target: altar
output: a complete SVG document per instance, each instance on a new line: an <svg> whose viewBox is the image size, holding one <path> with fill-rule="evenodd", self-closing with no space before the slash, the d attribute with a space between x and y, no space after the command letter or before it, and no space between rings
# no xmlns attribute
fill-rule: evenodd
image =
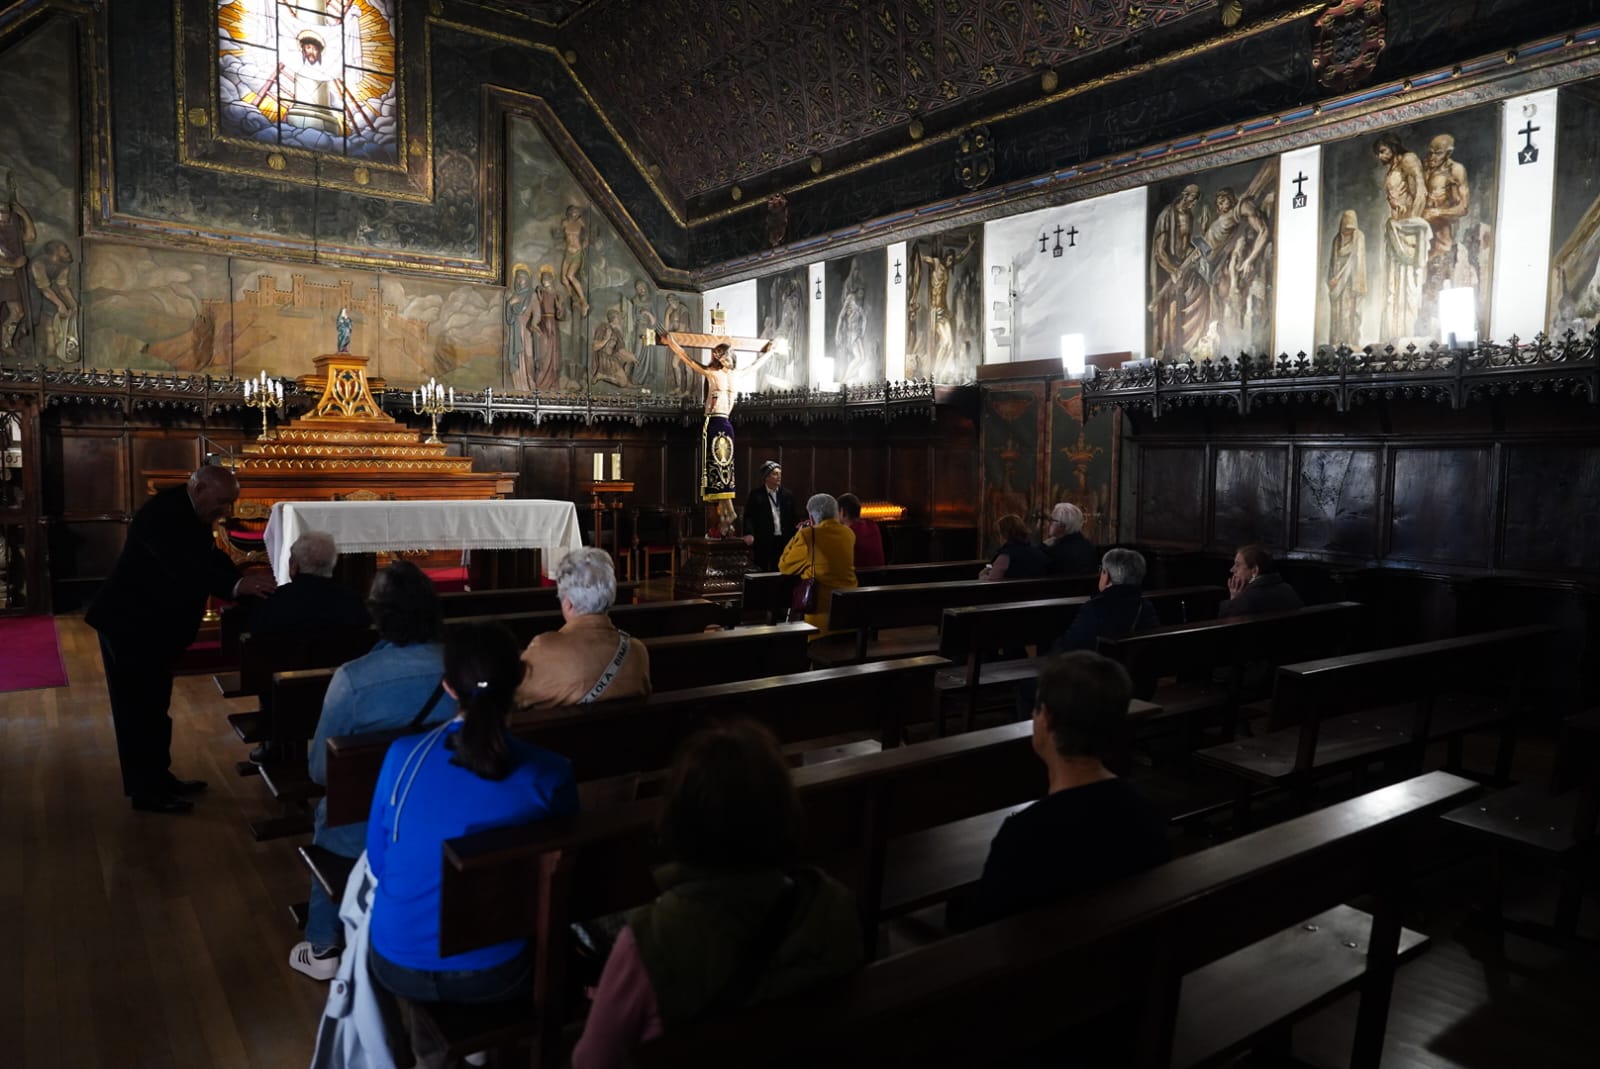
<svg viewBox="0 0 1600 1069"><path fill-rule="evenodd" d="M309 531L329 532L341 554L438 550L461 551L464 565L473 550L539 549L545 575L552 574L564 555L582 546L577 510L571 502L523 499L429 501L281 501L273 504L265 531L265 548L278 583L289 581L289 551L297 537Z"/></svg>

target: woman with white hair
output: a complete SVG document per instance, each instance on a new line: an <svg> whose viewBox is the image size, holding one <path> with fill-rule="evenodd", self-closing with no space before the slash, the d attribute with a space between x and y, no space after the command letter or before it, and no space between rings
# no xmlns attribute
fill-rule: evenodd
<svg viewBox="0 0 1600 1069"><path fill-rule="evenodd" d="M536 635L523 653L524 678L515 695L518 707L550 708L648 695L651 691L648 651L643 644L615 627L607 615L616 595L615 569L611 556L601 548L587 547L568 553L557 566L555 577L565 624L560 630Z"/></svg>
<svg viewBox="0 0 1600 1069"><path fill-rule="evenodd" d="M1098 565L1096 546L1082 533L1084 518L1081 508L1069 502L1060 502L1053 507L1045 525L1042 549L1047 559L1049 574L1072 575L1093 574Z"/></svg>
<svg viewBox="0 0 1600 1069"><path fill-rule="evenodd" d="M819 637L827 622L832 593L838 589L854 588L858 585L854 565L855 536L851 529L840 522L838 501L830 494L815 494L805 503L810 523L798 530L784 551L778 565L779 572L817 581L816 607L804 616L804 621L819 628Z"/></svg>

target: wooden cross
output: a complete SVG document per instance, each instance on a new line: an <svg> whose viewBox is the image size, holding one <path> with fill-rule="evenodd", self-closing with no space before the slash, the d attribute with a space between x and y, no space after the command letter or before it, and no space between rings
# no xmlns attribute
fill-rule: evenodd
<svg viewBox="0 0 1600 1069"><path fill-rule="evenodd" d="M711 350L720 345L726 344L735 351L759 352L768 343L768 339L676 331L671 331L671 337L684 350L697 349Z"/></svg>

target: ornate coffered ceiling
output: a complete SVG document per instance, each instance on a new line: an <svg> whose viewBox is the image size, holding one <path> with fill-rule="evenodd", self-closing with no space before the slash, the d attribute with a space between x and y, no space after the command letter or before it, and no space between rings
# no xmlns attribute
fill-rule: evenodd
<svg viewBox="0 0 1600 1069"><path fill-rule="evenodd" d="M881 151L887 141L906 144L914 121L944 129L1088 76L1220 33L1224 19L1286 5L1262 0L1062 0L717 0L589 0L560 25L561 44L576 56L575 69L587 87L679 196L690 199L788 169L800 175Z"/></svg>

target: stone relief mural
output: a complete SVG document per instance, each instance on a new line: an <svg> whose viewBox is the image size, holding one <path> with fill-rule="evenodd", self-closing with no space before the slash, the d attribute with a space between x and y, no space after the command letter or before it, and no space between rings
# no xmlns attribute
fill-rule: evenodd
<svg viewBox="0 0 1600 1069"><path fill-rule="evenodd" d="M36 32L5 53L0 66L0 101L27 102L26 106L0 108L0 362L63 365L79 364L82 354L81 293L77 182L79 165L78 136L77 65L71 30L63 21Z"/></svg>
<svg viewBox="0 0 1600 1069"><path fill-rule="evenodd" d="M689 393L688 370L677 366L663 346L645 343L646 331L689 328L701 318L699 296L658 290L614 228L583 190L532 119L515 114L508 119L508 281L499 318L505 325L502 376L508 388L519 391L591 390L596 393Z"/></svg>

